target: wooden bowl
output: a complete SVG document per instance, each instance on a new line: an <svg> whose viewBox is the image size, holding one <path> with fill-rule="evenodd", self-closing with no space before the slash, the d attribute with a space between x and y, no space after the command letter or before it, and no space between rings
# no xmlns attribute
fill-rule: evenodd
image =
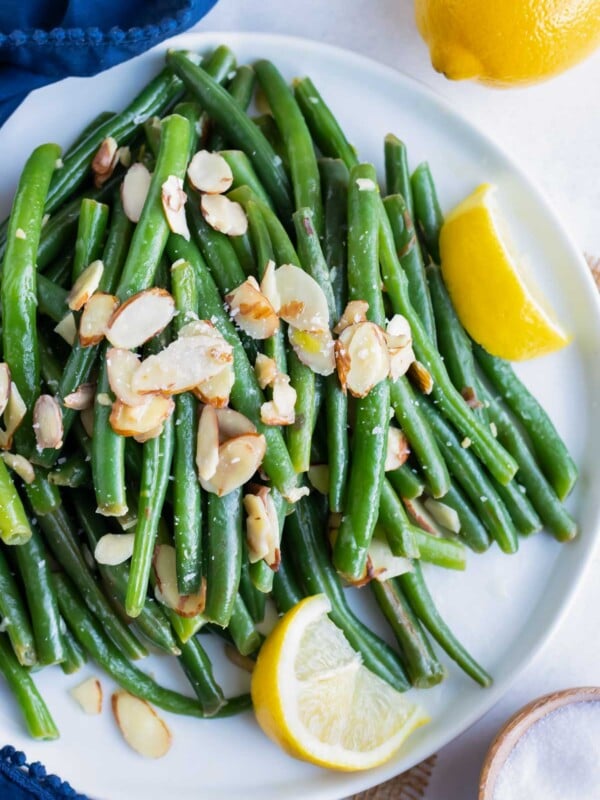
<svg viewBox="0 0 600 800"><path fill-rule="evenodd" d="M519 740L529 729L532 725L550 713L564 706L578 702L600 701L600 687L582 687L564 690L545 695L529 703L508 720L496 736L491 745L486 756L481 773L478 796L479 800L492 800L497 779L509 755Z"/></svg>

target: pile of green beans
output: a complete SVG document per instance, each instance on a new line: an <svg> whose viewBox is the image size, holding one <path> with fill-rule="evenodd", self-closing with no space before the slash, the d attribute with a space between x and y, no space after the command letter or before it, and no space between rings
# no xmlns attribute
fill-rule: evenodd
<svg viewBox="0 0 600 800"><path fill-rule="evenodd" d="M577 469L549 418L509 366L469 340L452 305L439 268L439 234L444 219L429 166L423 162L411 173L406 145L391 133L384 141L386 193L383 197L374 166L360 159L309 77L291 86L269 60L238 67L233 53L223 45L199 61L183 52L168 52L164 70L120 113L101 112L62 159L57 144L40 145L26 163L1 240L2 355L26 412L8 449L29 462L30 473L13 471L18 462L0 459L0 670L16 697L32 737L55 738L59 732L29 673L54 663L70 676L92 659L127 690L167 710L201 718L229 716L251 707L248 695L225 699L199 634L220 636L243 657L255 658L265 637L258 630L270 602L282 615L308 594L326 593L332 605L331 616L371 670L400 691L434 686L445 678L432 639L475 681L486 687L492 679L448 630L424 580L434 568L465 569L468 552L484 552L495 542L504 553L516 553L521 539L545 527L559 542L573 539L578 528L562 504L577 479ZM228 404L266 437L266 455L252 482L269 488L281 541L276 564L254 561L247 535L242 486L221 497L201 487L196 470L196 441L201 405L192 391L181 393L159 435L139 444L116 433L108 422L113 398L106 363L107 343L68 345L53 329L68 314L68 288L98 258L105 264L99 289L124 301L140 291L158 286L171 292L177 312L172 324L145 345L143 356L159 352L192 319L209 320L232 348L235 379ZM323 378L306 365L289 343L285 324L267 340L254 340L233 323L223 297L249 278L260 282L270 261L301 267L322 288L333 330L349 301L367 301L367 320L384 329L392 314L402 314L410 326L415 354L434 382L428 397L412 371L395 380L385 378L359 399L347 394L336 372ZM201 148L221 153L233 176L228 198L241 206L248 220L248 233L230 237L208 225L186 173L191 157ZM92 159L109 135L153 173L139 222L130 222L121 201L122 166L99 188L93 187ZM259 353L272 359L296 392L295 422L286 428L263 422L260 408L267 398L253 369ZM157 544L174 547L177 587L181 596L204 593L203 612L184 617L164 603L151 565ZM55 449L37 449L32 407L41 393L55 395L62 409L63 443ZM343 587L368 584L398 646L390 646L354 615ZM188 696L162 687L136 664L147 657L149 645L177 659L191 688ZM186 187L189 239L172 232L163 209L162 184L173 175ZM104 534L120 529L134 534L132 559L111 567L90 557ZM391 470L386 462L390 425L407 441L407 461ZM93 407L80 412L64 405L65 398L87 382L96 385ZM391 578L378 573L370 551L374 534L396 570ZM268 102L270 113L254 119L249 110L257 85ZM310 483L311 467L327 466L327 486Z"/></svg>

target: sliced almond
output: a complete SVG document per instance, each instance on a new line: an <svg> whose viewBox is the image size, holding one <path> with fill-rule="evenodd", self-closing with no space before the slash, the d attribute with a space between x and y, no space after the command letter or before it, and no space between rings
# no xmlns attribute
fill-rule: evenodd
<svg viewBox="0 0 600 800"><path fill-rule="evenodd" d="M152 707L144 700L134 696L123 690L119 690L112 695L112 708L115 719L122 733L125 740L131 748L141 755L148 758L159 758L165 755L169 751L172 741L171 733L165 722L160 718Z"/></svg>
<svg viewBox="0 0 600 800"><path fill-rule="evenodd" d="M201 484L205 490L221 496L225 495L244 484L253 476L260 466L266 451L266 441L264 435L256 433L257 434L246 434L229 440L219 446L219 458L217 468L213 476L208 480L200 479Z"/></svg>
<svg viewBox="0 0 600 800"><path fill-rule="evenodd" d="M425 366L421 362L414 360L409 367L408 374L410 378L417 388L424 394L428 395L432 392L434 383L431 375Z"/></svg>
<svg viewBox="0 0 600 800"><path fill-rule="evenodd" d="M129 168L124 177L121 187L121 200L125 214L131 222L137 223L141 216L149 190L152 177L146 166L141 163L135 163Z"/></svg>
<svg viewBox="0 0 600 800"><path fill-rule="evenodd" d="M97 344L104 338L106 328L119 304L119 300L116 296L102 292L96 292L90 298L85 305L80 319L79 330L79 340L81 345L85 347Z"/></svg>
<svg viewBox="0 0 600 800"><path fill-rule="evenodd" d="M386 328L386 341L390 358L390 376L394 381L406 373L415 359L412 347L412 335L409 322L406 318L401 315L397 314L390 319Z"/></svg>
<svg viewBox="0 0 600 800"><path fill-rule="evenodd" d="M176 555L175 548L170 545L160 544L155 547L153 559L153 566L156 579L156 589L157 599L183 617L195 617L204 611L206 600L206 581L202 579L201 588L197 593L186 595L181 595L178 590L176 567Z"/></svg>
<svg viewBox="0 0 600 800"><path fill-rule="evenodd" d="M111 176L119 160L118 144L113 137L107 137L102 142L91 163L91 169L94 175L94 184L99 189Z"/></svg>
<svg viewBox="0 0 600 800"><path fill-rule="evenodd" d="M100 260L96 260L86 267L76 280L67 296L67 304L71 311L79 311L88 301L97 290L104 271L104 263Z"/></svg>
<svg viewBox="0 0 600 800"><path fill-rule="evenodd" d="M67 408L78 411L93 407L94 400L96 389L96 383L83 383L75 391L64 397L63 404Z"/></svg>
<svg viewBox="0 0 600 800"><path fill-rule="evenodd" d="M393 381L406 374L416 358L411 344L400 348L393 347L388 345L388 350L390 361L390 376Z"/></svg>
<svg viewBox="0 0 600 800"><path fill-rule="evenodd" d="M229 408L216 409L216 416L218 424L219 445L230 439L247 434L257 434L256 426L245 416L239 412Z"/></svg>
<svg viewBox="0 0 600 800"><path fill-rule="evenodd" d="M329 328L329 314L326 297L321 287L309 274L299 267L291 264L284 264L275 270L274 277L280 305L275 309L277 314L289 324L304 331L322 331Z"/></svg>
<svg viewBox="0 0 600 800"><path fill-rule="evenodd" d="M213 323L208 320L194 319L182 326L178 333L178 338L184 338L198 336L218 337L221 335Z"/></svg>
<svg viewBox="0 0 600 800"><path fill-rule="evenodd" d="M38 451L48 448L57 449L62 446L63 432L63 424L61 408L55 398L47 394L39 396L34 406L33 413L33 425Z"/></svg>
<svg viewBox="0 0 600 800"><path fill-rule="evenodd" d="M151 356L143 361L133 377L132 388L141 393L160 392L175 394L190 390L222 371L225 366L233 361L232 348L214 328L210 336L204 335L180 337L159 353Z"/></svg>
<svg viewBox="0 0 600 800"><path fill-rule="evenodd" d="M114 431L123 436L137 436L158 430L164 421L169 418L174 409L174 402L172 398L159 395L149 397L143 404L132 406L127 405L118 400L114 402L109 421Z"/></svg>
<svg viewBox="0 0 600 800"><path fill-rule="evenodd" d="M187 196L183 188L183 183L182 179L174 175L170 175L162 185L161 190L161 196L163 209L171 231L182 236L189 241L190 235L185 212L185 204L187 200Z"/></svg>
<svg viewBox="0 0 600 800"><path fill-rule="evenodd" d="M274 261L269 260L266 265L260 285L260 289L262 293L268 300L274 309L277 310L281 307L281 299L277 287L277 283L275 277L275 272L276 266Z"/></svg>
<svg viewBox="0 0 600 800"><path fill-rule="evenodd" d="M438 524L455 534L459 533L461 529L461 525L460 518L455 509L444 503L433 498L426 498L424 502L424 506Z"/></svg>
<svg viewBox="0 0 600 800"><path fill-rule="evenodd" d="M346 328L354 324L367 321L367 313L369 305L366 301L360 300L354 300L348 302L344 311L333 331L337 336Z"/></svg>
<svg viewBox="0 0 600 800"><path fill-rule="evenodd" d="M100 682L97 678L91 677L70 690L70 695L78 704L85 713L91 715L97 715L101 713L103 701L103 692Z"/></svg>
<svg viewBox="0 0 600 800"><path fill-rule="evenodd" d="M232 201L223 195L211 194L202 194L200 205L203 216L209 226L218 231L231 236L239 236L243 235L247 232L248 224L248 219L242 207L239 203Z"/></svg>
<svg viewBox="0 0 600 800"><path fill-rule="evenodd" d="M324 495L328 495L330 478L329 467L327 464L316 464L309 467L307 475L312 486L320 493Z"/></svg>
<svg viewBox="0 0 600 800"><path fill-rule="evenodd" d="M137 434L132 437L138 443L142 444L152 439L159 437L163 433L164 427L164 422L155 427L143 433Z"/></svg>
<svg viewBox="0 0 600 800"><path fill-rule="evenodd" d="M338 374L342 387L346 389L355 397L364 397L370 392L372 388L388 376L390 368L390 361L382 328L371 322L363 322L346 327L336 342L336 359Z"/></svg>
<svg viewBox="0 0 600 800"><path fill-rule="evenodd" d="M386 327L386 333L390 336L401 339L402 340L397 342L397 346L403 346L412 343L412 336L410 324L404 316L396 313L389 321Z"/></svg>
<svg viewBox="0 0 600 800"><path fill-rule="evenodd" d="M393 554L384 535L377 528L368 549L368 555L370 562L370 576L375 579L382 582L402 574L412 571L411 560Z"/></svg>
<svg viewBox="0 0 600 800"><path fill-rule="evenodd" d="M400 468L406 461L410 454L410 447L404 432L390 424L388 431L387 450L385 464L385 471L390 471Z"/></svg>
<svg viewBox="0 0 600 800"><path fill-rule="evenodd" d="M15 431L19 428L27 412L27 408L15 383L11 381L8 401L4 413L5 430L0 430L0 449L10 449Z"/></svg>
<svg viewBox="0 0 600 800"><path fill-rule="evenodd" d="M94 407L83 409L80 413L80 419L86 434L89 438L93 438L94 422Z"/></svg>
<svg viewBox="0 0 600 800"><path fill-rule="evenodd" d="M254 369L260 388L264 390L265 388L273 383L278 373L277 365L275 360L261 353L259 353L256 358Z"/></svg>
<svg viewBox="0 0 600 800"><path fill-rule="evenodd" d="M288 326L288 338L299 360L310 368L315 373L326 376L334 372L336 367L335 345L332 335L328 329L317 331L302 330Z"/></svg>
<svg viewBox="0 0 600 800"><path fill-rule="evenodd" d="M299 487L294 487L289 490L284 496L287 501L292 504L297 502L304 497L310 495L310 491L309 487L305 486Z"/></svg>
<svg viewBox="0 0 600 800"><path fill-rule="evenodd" d="M142 405L147 401L148 395L143 395L133 390L132 385L133 377L140 365L140 357L130 350L119 348L109 348L106 354L107 375L110 387L116 398L126 405L133 406Z"/></svg>
<svg viewBox="0 0 600 800"><path fill-rule="evenodd" d="M201 150L194 155L188 167L187 175L194 188L207 194L221 194L228 191L233 182L233 175L230 167L226 160L218 153L212 153L206 150Z"/></svg>
<svg viewBox="0 0 600 800"><path fill-rule="evenodd" d="M219 433L217 413L212 406L206 405L202 410L200 414L197 433L196 464L200 480L209 480L214 476L217 469L219 458Z"/></svg>
<svg viewBox="0 0 600 800"><path fill-rule="evenodd" d="M475 409L483 407L484 404L478 399L475 389L471 386L467 386L461 390L461 394L466 403L471 409Z"/></svg>
<svg viewBox="0 0 600 800"><path fill-rule="evenodd" d="M135 294L117 308L108 323L105 333L106 337L114 347L126 349L134 349L140 346L164 329L171 321L175 313L175 302L170 293L158 286Z"/></svg>
<svg viewBox="0 0 600 800"><path fill-rule="evenodd" d="M0 365L0 416L4 413L8 403L10 395L11 383L11 375L9 366L3 361Z"/></svg>
<svg viewBox="0 0 600 800"><path fill-rule="evenodd" d="M275 506L269 488L261 486L256 493L249 493L244 496L243 502L246 513L246 538L248 549L248 557L251 564L263 560L274 570L278 569L280 561L280 533L279 522Z"/></svg>
<svg viewBox="0 0 600 800"><path fill-rule="evenodd" d="M12 470L27 484L31 484L35 479L35 472L31 462L21 455L8 452L2 452L0 455L7 466Z"/></svg>
<svg viewBox="0 0 600 800"><path fill-rule="evenodd" d="M227 364L217 374L203 381L193 388L193 392L200 401L211 405L217 408L223 408L228 405L232 388L235 380L235 373L233 368L233 364Z"/></svg>
<svg viewBox="0 0 600 800"><path fill-rule="evenodd" d="M427 509L422 501L418 499L407 499L403 498L403 502L409 514L419 527L431 534L440 537L444 537L444 531Z"/></svg>
<svg viewBox="0 0 600 800"><path fill-rule="evenodd" d="M100 564L111 566L121 564L130 559L133 553L135 536L134 532L123 534L105 534L97 541L94 552L95 561Z"/></svg>
<svg viewBox="0 0 600 800"><path fill-rule="evenodd" d="M74 315L71 311L54 327L54 332L58 334L65 341L71 346L74 346L77 336L77 328Z"/></svg>
<svg viewBox="0 0 600 800"><path fill-rule="evenodd" d="M225 296L225 302L229 305L231 317L239 327L254 339L265 339L275 334L279 327L279 319L268 299L261 293L259 285L253 277L250 277L232 292Z"/></svg>
<svg viewBox="0 0 600 800"><path fill-rule="evenodd" d="M292 425L295 421L295 407L297 396L296 390L290 386L290 379L288 375L282 373L278 373L273 383L273 389L272 400L261 405L260 413L262 422L267 425Z"/></svg>

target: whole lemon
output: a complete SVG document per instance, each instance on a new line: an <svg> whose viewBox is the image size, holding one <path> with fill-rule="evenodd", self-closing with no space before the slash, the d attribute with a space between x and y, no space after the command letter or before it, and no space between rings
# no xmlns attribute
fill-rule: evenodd
<svg viewBox="0 0 600 800"><path fill-rule="evenodd" d="M600 0L415 0L415 12L418 29L429 47L434 68L453 80L474 79L493 86L525 85L547 79L569 68L589 55L600 43Z"/></svg>

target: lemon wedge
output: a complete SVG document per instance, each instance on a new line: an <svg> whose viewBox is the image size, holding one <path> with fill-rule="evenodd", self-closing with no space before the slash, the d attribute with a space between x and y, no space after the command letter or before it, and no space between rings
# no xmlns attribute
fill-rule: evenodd
<svg viewBox="0 0 600 800"><path fill-rule="evenodd" d="M504 223L494 203L493 194L495 187L489 184L483 184L464 200L447 216L440 234L441 270L455 309L463 325L472 338L493 355L510 360L526 360L558 350L568 344L569 339L552 318L538 292L526 283L522 267L509 248L508 237L503 235Z"/></svg>
<svg viewBox="0 0 600 800"><path fill-rule="evenodd" d="M269 635L260 651L252 677L251 694L258 722L267 735L293 756L329 768L348 771L372 768L388 760L401 746L409 734L429 720L423 710L362 665L360 655L352 649L342 632L326 615L332 609L328 598L322 594L306 598L288 611Z"/></svg>

